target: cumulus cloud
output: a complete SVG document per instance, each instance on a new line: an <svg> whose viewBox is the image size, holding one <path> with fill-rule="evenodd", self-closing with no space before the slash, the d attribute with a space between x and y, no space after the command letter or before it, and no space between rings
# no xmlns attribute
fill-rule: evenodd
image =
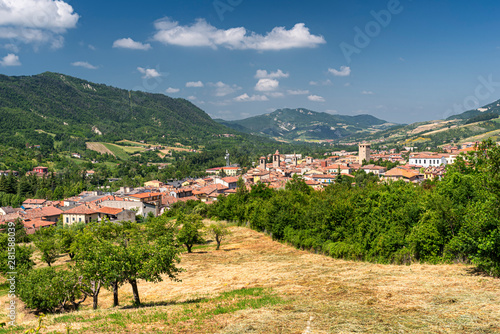
<svg viewBox="0 0 500 334"><path fill-rule="evenodd" d="M300 90L287 90L287 93L290 95L306 95L310 93L309 90L302 90L298 89Z"/></svg>
<svg viewBox="0 0 500 334"><path fill-rule="evenodd" d="M88 69L90 69L94 70L99 68L85 61L78 61L76 62L71 63L72 66L81 67Z"/></svg>
<svg viewBox="0 0 500 334"><path fill-rule="evenodd" d="M267 96L263 95L254 95L250 96L246 93L234 98L234 101L239 102L246 102L263 101L267 101L269 100Z"/></svg>
<svg viewBox="0 0 500 334"><path fill-rule="evenodd" d="M327 71L335 76L340 76L342 77L349 76L351 72L351 68L347 66L341 66L339 70L338 70L331 68L327 69L329 70Z"/></svg>
<svg viewBox="0 0 500 334"><path fill-rule="evenodd" d="M166 89L166 93L178 93L180 90L181 89L175 88L170 87Z"/></svg>
<svg viewBox="0 0 500 334"><path fill-rule="evenodd" d="M187 25L183 26L169 18L163 18L155 22L155 27L157 31L153 39L167 45L174 45L188 47L210 47L215 49L220 46L230 49L272 50L280 50L298 48L311 48L326 43L325 39L321 36L311 34L304 23L298 23L288 31L285 27L276 27L266 34L262 35L247 30L243 27L231 28L226 30L217 28L208 23L203 19L199 19L191 25Z"/></svg>
<svg viewBox="0 0 500 334"><path fill-rule="evenodd" d="M128 38L117 39L113 44L113 48L123 48L137 50L147 50L151 49L151 45L148 43L146 44L139 42L132 40L134 39Z"/></svg>
<svg viewBox="0 0 500 334"><path fill-rule="evenodd" d="M310 101L317 102L325 102L325 100L322 96L314 95L309 95L308 98Z"/></svg>
<svg viewBox="0 0 500 334"><path fill-rule="evenodd" d="M199 81L195 82L188 82L184 85L187 87L195 88L199 88L204 87L204 86L203 82Z"/></svg>
<svg viewBox="0 0 500 334"><path fill-rule="evenodd" d="M28 43L38 45L48 43L54 48L58 48L62 47L64 40L61 35L67 31L67 29L75 28L80 16L75 13L71 5L61 0L0 0L0 38L17 40L24 43Z"/></svg>
<svg viewBox="0 0 500 334"><path fill-rule="evenodd" d="M365 90L361 92L361 94L366 95L374 95L374 92L370 91L367 91Z"/></svg>
<svg viewBox="0 0 500 334"><path fill-rule="evenodd" d="M208 83L209 86L215 88L215 96L219 97L223 97L227 95L231 94L242 88L236 85L232 85L226 84L220 81L216 83Z"/></svg>
<svg viewBox="0 0 500 334"><path fill-rule="evenodd" d="M266 92L268 91L272 91L276 90L279 86L279 81L274 79L260 79L257 83L254 90Z"/></svg>
<svg viewBox="0 0 500 334"><path fill-rule="evenodd" d="M12 66L20 66L21 64L21 63L18 56L14 54L8 54L8 55L2 58L2 60L0 60L0 65L5 66L3 67Z"/></svg>
<svg viewBox="0 0 500 334"><path fill-rule="evenodd" d="M193 101L197 100L197 97L192 95L190 96L188 96L187 99Z"/></svg>
<svg viewBox="0 0 500 334"><path fill-rule="evenodd" d="M287 78L289 77L289 73L285 73L278 69L277 71L268 73L267 70L257 70L255 77L256 78L260 79L267 78L275 79L280 78Z"/></svg>
<svg viewBox="0 0 500 334"><path fill-rule="evenodd" d="M137 69L140 73L144 74L143 77L143 79L147 79L160 77L162 75L155 69L148 69L140 67L137 68Z"/></svg>

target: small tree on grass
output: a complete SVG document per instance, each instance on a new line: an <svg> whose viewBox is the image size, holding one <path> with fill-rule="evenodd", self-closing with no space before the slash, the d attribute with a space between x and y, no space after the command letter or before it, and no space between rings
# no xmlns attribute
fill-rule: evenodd
<svg viewBox="0 0 500 334"><path fill-rule="evenodd" d="M64 270L57 271L53 268L48 267L29 271L23 274L22 279L18 280L18 285L17 294L27 307L40 312L55 312L59 310L74 309L78 309L79 305L86 300L86 295L82 293L80 280L75 272Z"/></svg>
<svg viewBox="0 0 500 334"><path fill-rule="evenodd" d="M53 227L48 227L46 228L42 228L35 233L34 238L34 243L36 247L41 253L41 260L51 266L51 264L55 262L59 254L59 244L58 240L56 236L56 229Z"/></svg>
<svg viewBox="0 0 500 334"><path fill-rule="evenodd" d="M91 223L77 235L72 245L71 250L75 255L75 266L81 278L82 284L85 288L85 293L93 298L93 308L97 310L98 302L98 297L101 288L110 282L114 282L121 272L120 259L121 255L118 247L114 246L112 242L107 239L106 229L105 225L110 223L102 222L104 223Z"/></svg>
<svg viewBox="0 0 500 334"><path fill-rule="evenodd" d="M58 240L60 251L69 255L70 259L74 259L74 254L71 250L71 246L75 240L78 231L82 230L84 226L84 222L80 224L75 224L67 226L59 227L56 231L56 235Z"/></svg>
<svg viewBox="0 0 500 334"><path fill-rule="evenodd" d="M203 236L203 231L204 225L202 221L202 217L196 214L186 215L180 214L177 220L177 224L182 226L178 234L177 239L180 244L184 244L186 246L188 253L192 253L192 248L194 244L198 244L205 243Z"/></svg>
<svg viewBox="0 0 500 334"><path fill-rule="evenodd" d="M219 250L220 248L221 243L225 237L231 234L230 230L227 228L226 224L220 223L222 222L218 222L216 223L212 223L208 228L208 232L215 240L217 244L216 250Z"/></svg>

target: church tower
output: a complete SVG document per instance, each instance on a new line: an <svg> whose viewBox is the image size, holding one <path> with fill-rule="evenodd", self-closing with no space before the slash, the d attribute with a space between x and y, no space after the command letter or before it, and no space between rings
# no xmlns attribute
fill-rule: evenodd
<svg viewBox="0 0 500 334"><path fill-rule="evenodd" d="M369 160L370 162L370 144L365 143L363 144L359 144L359 148L358 159L359 164L363 164L362 163L364 160L368 162Z"/></svg>
<svg viewBox="0 0 500 334"><path fill-rule="evenodd" d="M273 156L273 168L279 168L280 166L280 155L278 149L275 154Z"/></svg>
<svg viewBox="0 0 500 334"><path fill-rule="evenodd" d="M261 158L260 156L259 163L259 169L264 170L266 170L266 157L262 156Z"/></svg>

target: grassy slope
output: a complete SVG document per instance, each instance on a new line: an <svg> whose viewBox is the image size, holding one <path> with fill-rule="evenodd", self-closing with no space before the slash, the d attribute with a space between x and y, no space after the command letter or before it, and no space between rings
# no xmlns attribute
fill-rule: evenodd
<svg viewBox="0 0 500 334"><path fill-rule="evenodd" d="M91 301L87 301L82 311L69 314L48 316L47 331L63 331L66 324L73 326L72 333L250 333L312 333L351 333L355 332L386 333L498 333L500 329L500 280L474 274L471 267L462 265L428 265L416 264L408 266L385 265L337 260L303 251L272 241L269 237L243 227L232 227L233 234L218 252L213 245L200 247L192 254L183 254L181 266L187 270L180 275L182 282L165 281L157 284L140 282L139 289L144 308L131 308L131 287L127 285L120 289L121 307L111 308L112 296L107 290L100 294L100 308L97 312L90 309ZM21 311L19 318L25 326L35 324L34 316ZM65 265L66 258L61 258L57 264ZM5 295L0 301L7 302Z"/></svg>

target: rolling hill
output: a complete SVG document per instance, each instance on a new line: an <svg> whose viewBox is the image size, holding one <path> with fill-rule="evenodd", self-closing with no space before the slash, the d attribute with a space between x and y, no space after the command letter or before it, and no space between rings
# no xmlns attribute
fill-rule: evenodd
<svg viewBox="0 0 500 334"><path fill-rule="evenodd" d="M334 115L326 113L317 112L302 108L295 109L279 109L271 113L252 117L241 120L233 121L215 120L218 122L239 131L254 134L269 136L277 139L294 140L314 140L337 139L342 138L361 133L373 133L390 127L394 125L370 115L358 115L354 116Z"/></svg>
<svg viewBox="0 0 500 334"><path fill-rule="evenodd" d="M29 140L34 128L53 134L65 134L82 138L102 137L109 141L124 139L139 140L155 140L164 136L173 141L179 138L201 138L215 134L228 133L229 129L213 121L210 116L187 100L178 98L174 99L162 94L153 94L137 91L130 91L90 82L58 73L46 72L38 75L13 77L0 75L0 129L5 135L20 136L27 132L31 133L20 141Z"/></svg>

